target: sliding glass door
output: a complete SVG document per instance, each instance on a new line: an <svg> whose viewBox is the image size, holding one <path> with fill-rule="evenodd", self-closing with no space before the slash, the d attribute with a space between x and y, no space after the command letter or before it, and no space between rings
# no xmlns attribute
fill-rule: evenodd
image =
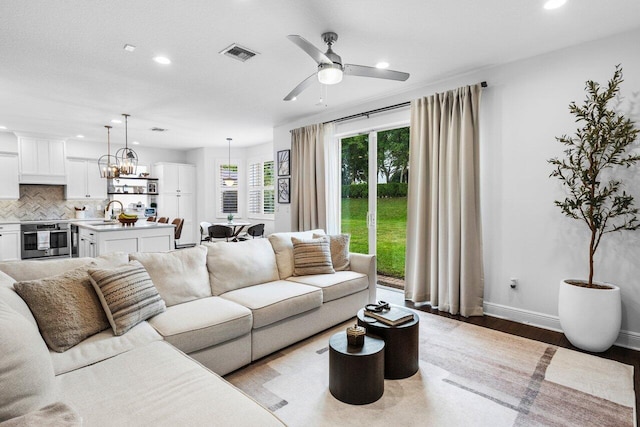
<svg viewBox="0 0 640 427"><path fill-rule="evenodd" d="M409 127L404 127L341 138L342 168L341 232L351 234L350 250L353 252L377 254L379 282L401 287L403 283L406 241L406 202L408 167Z"/></svg>

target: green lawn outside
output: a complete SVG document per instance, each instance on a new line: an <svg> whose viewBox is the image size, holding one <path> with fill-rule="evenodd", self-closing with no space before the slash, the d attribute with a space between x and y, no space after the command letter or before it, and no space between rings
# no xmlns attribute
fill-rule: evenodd
<svg viewBox="0 0 640 427"><path fill-rule="evenodd" d="M405 196L401 198L380 198L376 201L378 205L377 220L377 269L379 274L400 278L404 278L405 253L406 245L406 228L407 200ZM368 253L366 218L367 208L367 199L348 199L342 198L342 232L351 234L350 248L351 252Z"/></svg>

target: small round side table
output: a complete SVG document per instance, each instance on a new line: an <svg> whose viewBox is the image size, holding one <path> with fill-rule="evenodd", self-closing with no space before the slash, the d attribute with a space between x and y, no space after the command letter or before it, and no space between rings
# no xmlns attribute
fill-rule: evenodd
<svg viewBox="0 0 640 427"><path fill-rule="evenodd" d="M382 340L366 336L362 347L353 347L348 345L345 331L333 335L329 341L329 390L334 397L345 403L359 405L371 403L379 399L384 394L384 350L385 344Z"/></svg>
<svg viewBox="0 0 640 427"><path fill-rule="evenodd" d="M419 368L419 317L414 312L412 320L393 327L369 317L365 318L364 309L360 309L357 314L357 324L366 328L367 337L372 336L384 340L385 344L385 379L400 379L409 377L416 373ZM403 309L409 313L412 313L409 310Z"/></svg>

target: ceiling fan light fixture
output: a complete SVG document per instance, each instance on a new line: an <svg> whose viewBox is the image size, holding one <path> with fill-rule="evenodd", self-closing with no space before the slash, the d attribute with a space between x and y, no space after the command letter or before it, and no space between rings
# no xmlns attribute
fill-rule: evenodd
<svg viewBox="0 0 640 427"><path fill-rule="evenodd" d="M333 63L331 64L320 64L318 67L318 71L317 75L318 79L321 84L330 85L336 84L342 82L343 72L342 67L338 64Z"/></svg>

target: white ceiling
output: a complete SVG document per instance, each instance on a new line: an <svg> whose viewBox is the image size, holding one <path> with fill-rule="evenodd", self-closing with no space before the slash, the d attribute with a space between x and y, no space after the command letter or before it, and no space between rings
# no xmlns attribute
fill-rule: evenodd
<svg viewBox="0 0 640 427"><path fill-rule="evenodd" d="M106 142L105 125L122 113L130 113L129 141L138 140L144 146L184 149L207 146L226 146L226 136L242 147L271 141L273 126L327 109L339 110L358 103L423 86L446 77L523 58L640 27L640 0L569 0L563 8L552 11L543 10L544 0L183 0L1 0L0 5L0 124L12 131L37 132L72 139L82 133L87 141ZM380 60L388 61L393 69L412 73L406 83L348 76L338 85L327 87L325 105L317 105L322 90L316 82L292 103L281 99L316 68L311 58L285 38L289 34L299 34L323 50L320 34L332 30L340 35L334 49L345 62L372 66ZM245 64L217 53L234 42L261 53ZM112 141L123 142L123 125L113 125ZM157 65L151 58L162 53L174 62L168 66ZM127 43L138 47L132 54L122 49ZM155 126L170 129L162 134L148 130Z"/></svg>

